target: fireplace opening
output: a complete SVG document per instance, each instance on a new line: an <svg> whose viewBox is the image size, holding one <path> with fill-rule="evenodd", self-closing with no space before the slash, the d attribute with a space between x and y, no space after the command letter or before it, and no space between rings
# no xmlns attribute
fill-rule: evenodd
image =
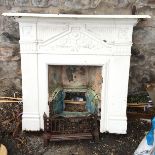
<svg viewBox="0 0 155 155"><path fill-rule="evenodd" d="M102 80L102 67L98 66L49 66L48 69L48 75L49 97L49 102L52 102L52 111L50 111L50 114L62 114L67 115L67 114L71 115L71 113L75 115L94 114L100 115L101 91L103 78Z"/></svg>
<svg viewBox="0 0 155 155"><path fill-rule="evenodd" d="M48 78L49 100L49 117L44 113L44 122L45 138L44 136L45 143L50 139L54 141L60 140L85 139L99 139L98 117L100 114L101 92L102 82L102 67L96 66L48 66Z"/></svg>

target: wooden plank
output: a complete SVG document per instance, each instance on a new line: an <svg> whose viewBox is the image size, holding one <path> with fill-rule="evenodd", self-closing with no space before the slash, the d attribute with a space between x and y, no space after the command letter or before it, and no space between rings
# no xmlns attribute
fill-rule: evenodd
<svg viewBox="0 0 155 155"><path fill-rule="evenodd" d="M128 102L127 107L134 108L143 108L149 104L147 103L129 103Z"/></svg>
<svg viewBox="0 0 155 155"><path fill-rule="evenodd" d="M132 106L143 105L147 105L149 103L128 103L127 106Z"/></svg>
<svg viewBox="0 0 155 155"><path fill-rule="evenodd" d="M130 105L127 107L134 108L143 108L147 105Z"/></svg>
<svg viewBox="0 0 155 155"><path fill-rule="evenodd" d="M76 134L63 134L55 135L51 134L50 136L50 140L53 141L57 141L68 140L72 140L87 139L93 139L93 137L91 133L87 133L81 134L82 133L78 133Z"/></svg>
<svg viewBox="0 0 155 155"><path fill-rule="evenodd" d="M22 98L9 97L0 97L0 99L5 99L18 100L22 100Z"/></svg>
<svg viewBox="0 0 155 155"><path fill-rule="evenodd" d="M135 112L127 112L127 117L130 119L135 119L139 118L137 119L142 118L150 119L155 116L153 115L155 114L148 114Z"/></svg>
<svg viewBox="0 0 155 155"><path fill-rule="evenodd" d="M0 100L0 103L18 103L22 101L9 100Z"/></svg>
<svg viewBox="0 0 155 155"><path fill-rule="evenodd" d="M76 101L68 100L64 100L64 103L67 104L76 104L85 105L86 103L86 101Z"/></svg>

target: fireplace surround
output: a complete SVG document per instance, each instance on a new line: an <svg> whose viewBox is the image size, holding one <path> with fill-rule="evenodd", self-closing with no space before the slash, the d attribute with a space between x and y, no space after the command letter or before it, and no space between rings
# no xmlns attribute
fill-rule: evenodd
<svg viewBox="0 0 155 155"><path fill-rule="evenodd" d="M127 129L127 120L126 113L128 84L132 38L133 26L137 23L137 19L142 18L150 18L149 16L143 15L64 15L44 14L22 13L4 13L5 16L14 16L19 23L20 35L20 48L21 58L22 80L23 104L22 127L23 130L27 130L36 131L44 129L44 125L43 114L45 113L49 116L48 98L49 100L48 91L48 65L56 66L60 65L67 66L71 65L74 66L98 66L102 68L101 72L103 80L101 84L101 101L100 106L101 110L100 117L100 132L118 133L125 134Z"/></svg>

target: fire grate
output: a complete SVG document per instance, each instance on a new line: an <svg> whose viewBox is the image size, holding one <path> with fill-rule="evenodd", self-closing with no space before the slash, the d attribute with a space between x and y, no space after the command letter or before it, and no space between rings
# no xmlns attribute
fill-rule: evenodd
<svg viewBox="0 0 155 155"><path fill-rule="evenodd" d="M99 138L99 133L97 121L97 113L90 113L90 112L86 110L86 103L85 93L76 94L71 93L66 95L65 97L64 92L62 89L56 89L56 90L53 94L52 99L49 103L49 118L44 112L44 144L47 145L50 140L53 141L69 140L84 139L91 139L98 140ZM72 105L74 105L74 109L70 107L67 106L67 104ZM74 96L78 96L79 97L75 99L73 98ZM64 111L67 109L71 108L70 111ZM95 110L94 109L94 106L91 111ZM85 110L81 110L81 108L85 109Z"/></svg>
<svg viewBox="0 0 155 155"><path fill-rule="evenodd" d="M85 139L91 139L98 140L99 138L99 133L97 123L97 117L96 115L92 115L83 117L65 117L57 116L50 118L45 114L44 115L44 127L45 131L44 136L44 144L47 145L49 141L49 140L54 141L68 140Z"/></svg>

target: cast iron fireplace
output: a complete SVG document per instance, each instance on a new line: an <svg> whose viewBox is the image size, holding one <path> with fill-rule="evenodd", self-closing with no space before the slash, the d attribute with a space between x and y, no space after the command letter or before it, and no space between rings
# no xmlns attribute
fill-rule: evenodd
<svg viewBox="0 0 155 155"><path fill-rule="evenodd" d="M89 94L88 91L94 92L94 94L99 94L99 103L95 111L92 113L90 117L96 118L94 115L100 116L100 132L107 132L112 133L125 134L127 130L127 119L126 115L127 99L129 72L132 41L133 26L137 23L137 18L150 18L150 16L142 15L62 15L44 14L22 13L5 13L2 15L11 16L16 16L17 21L19 22L20 36L20 48L21 58L22 80L23 105L22 128L24 130L36 131L43 130L53 130L51 127L47 129L48 120L55 117L62 118L62 116L57 116L64 112L66 107L72 113L84 113L83 110L87 112L91 106L87 106L88 102L87 97L77 95L80 89L82 93ZM102 76L101 88L98 93L96 89L90 87L88 77L86 81L80 80L80 83L74 80L74 66L80 66L78 67L88 66L101 67L101 78ZM68 75L70 82L57 82L53 83L48 80L49 66L70 66L73 76ZM49 100L53 92L62 93L61 97L63 101L61 113L55 110L52 107L54 100ZM81 108L77 109L72 103L80 102ZM51 82L53 86L50 94L49 90L49 85ZM71 124L75 124L80 121L71 120ZM68 97L68 92L75 97L71 98ZM82 119L81 121L86 123L92 121L86 121ZM57 72L54 77L60 77ZM69 119L71 118L65 117L63 114L63 119ZM63 127L59 127L62 133ZM54 99L60 98L55 95ZM83 118L89 119L89 116ZM64 76L61 80L65 80ZM88 127L92 123L88 123ZM101 81L97 79L96 81ZM70 93L75 93L74 95Z"/></svg>

